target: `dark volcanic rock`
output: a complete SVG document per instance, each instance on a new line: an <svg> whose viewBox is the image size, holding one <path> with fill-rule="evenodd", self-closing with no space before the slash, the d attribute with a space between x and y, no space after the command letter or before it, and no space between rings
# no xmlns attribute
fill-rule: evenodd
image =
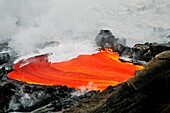
<svg viewBox="0 0 170 113"><path fill-rule="evenodd" d="M115 38L112 34L110 30L101 30L99 34L98 34L96 38L96 42L97 46L98 46L104 49L105 48L110 48L114 51L116 52L121 56L125 56L134 60L140 60L148 62L150 60L158 54L164 51L170 50L170 43L162 43L164 44L153 43L137 44L132 47L132 48L125 46L126 40L124 39Z"/></svg>
<svg viewBox="0 0 170 113"><path fill-rule="evenodd" d="M97 45L102 47L103 48L110 48L115 45L116 45L118 39L117 39L112 35L111 31L107 30L101 30L97 37L96 36L96 41Z"/></svg>
<svg viewBox="0 0 170 113"><path fill-rule="evenodd" d="M48 103L53 103L58 100L68 97L70 97L70 92L74 89L68 88L65 86L48 86L32 85L21 83L18 82L17 87L15 89L15 93L16 94L12 95L12 99L10 100L9 105L8 112L14 111L21 112L28 112L32 111L41 107L50 104ZM55 109L56 105L53 104L51 111L59 111L63 106L59 106L62 107L59 109Z"/></svg>
<svg viewBox="0 0 170 113"><path fill-rule="evenodd" d="M6 112L8 108L8 104L11 99L12 95L14 95L15 91L14 93L15 86L12 84L8 83L3 86L0 86L0 92L1 90L0 95L0 99L1 97L0 102L0 113L5 113Z"/></svg>
<svg viewBox="0 0 170 113"><path fill-rule="evenodd" d="M45 113L53 110L50 109L55 109L55 111L62 111L60 110L69 108L74 105L78 103L79 102L81 103L84 98L90 98L99 93L96 91L90 91L85 94L78 97L79 96L71 96L67 98L63 98L59 100L54 101L50 103L49 104L39 108L31 112L34 113Z"/></svg>
<svg viewBox="0 0 170 113"><path fill-rule="evenodd" d="M0 43L0 65L1 65L8 62L10 60L10 56L8 52L8 50L11 48L8 47L8 43L6 42L4 43Z"/></svg>
<svg viewBox="0 0 170 113"><path fill-rule="evenodd" d="M14 64L13 63L17 56L17 53L12 50L9 46L8 43L9 41L4 43L0 43L0 68L4 67L8 68L6 67L10 67Z"/></svg>
<svg viewBox="0 0 170 113"><path fill-rule="evenodd" d="M146 68L139 72L135 77L128 80L114 87L109 87L105 90L99 94L95 95L93 98L89 99L83 99L86 101L76 105L69 109L62 111L65 113L169 113L170 109L170 89L169 91L170 83L170 51L166 51L153 58L146 66Z"/></svg>
<svg viewBox="0 0 170 113"><path fill-rule="evenodd" d="M96 43L98 47L99 46L102 48L112 48L114 51L120 53L118 54L123 54L121 53L125 50L125 46L124 46L126 43L126 39L123 39L115 38L114 34L113 36L110 30L101 30L99 34L97 35L95 41L96 39Z"/></svg>
<svg viewBox="0 0 170 113"><path fill-rule="evenodd" d="M144 44L137 44L134 46L133 46L132 50L133 48L133 54L134 52L133 57L134 59L143 60L148 62L150 60L158 54L164 51L170 50L170 43L159 44L155 43L146 43Z"/></svg>
<svg viewBox="0 0 170 113"><path fill-rule="evenodd" d="M7 63L10 59L10 55L7 53L0 53L0 65L4 64L2 63Z"/></svg>

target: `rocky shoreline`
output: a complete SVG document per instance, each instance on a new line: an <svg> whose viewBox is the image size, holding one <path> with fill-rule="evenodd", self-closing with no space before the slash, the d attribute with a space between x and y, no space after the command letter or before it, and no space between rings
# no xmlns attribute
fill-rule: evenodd
<svg viewBox="0 0 170 113"><path fill-rule="evenodd" d="M168 113L170 110L170 93L168 89L170 84L170 67L170 52L167 50L170 50L170 43L166 43L162 44L154 43L136 44L131 48L124 45L125 39L121 40L115 38L109 30L101 30L96 39L96 43L101 49L107 48L111 48L121 56L126 57L131 59L128 62L143 64L143 62L147 62L146 68L142 71L137 72L134 78L128 80L114 87L110 86L102 92L98 91L90 91L83 95L79 96L73 96L71 93L77 90L66 86L49 86L33 85L8 79L6 75L11 71L13 71L11 67L16 56L15 51L11 54L7 52L0 53L0 63L1 67L0 72L0 94L1 98L0 103L0 113L17 111L18 112L29 112L36 113L55 112L60 111L68 113L113 113L141 113L145 112L154 113ZM8 43L0 44L0 52L4 51L9 49ZM127 60L121 59L123 61Z"/></svg>

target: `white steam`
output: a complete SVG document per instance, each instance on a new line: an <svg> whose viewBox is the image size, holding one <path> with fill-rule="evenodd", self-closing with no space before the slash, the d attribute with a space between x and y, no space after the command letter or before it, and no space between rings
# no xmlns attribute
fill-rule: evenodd
<svg viewBox="0 0 170 113"><path fill-rule="evenodd" d="M72 93L71 92L72 96L80 96L85 94L91 90L96 90L97 88L98 87L94 85L93 82L89 82L87 86L81 86L80 88L76 89L76 91Z"/></svg>
<svg viewBox="0 0 170 113"><path fill-rule="evenodd" d="M51 61L58 61L67 60L75 57L80 54L86 54L93 53L96 47L94 41L95 37L100 30L101 29L110 29L115 36L127 38L127 45L131 46L136 43L153 42L163 42L168 40L164 38L170 31L170 20L169 22L170 14L170 1L168 0L104 0L37 0L0 0L0 41L10 40L10 46L22 56L34 53L53 53L53 55L49 57ZM46 47L42 49L38 49L36 45L46 42L56 41L61 44L51 47Z"/></svg>

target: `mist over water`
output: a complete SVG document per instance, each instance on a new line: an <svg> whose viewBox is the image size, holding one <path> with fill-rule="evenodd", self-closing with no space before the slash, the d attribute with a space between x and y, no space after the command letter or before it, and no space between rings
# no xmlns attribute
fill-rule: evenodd
<svg viewBox="0 0 170 113"><path fill-rule="evenodd" d="M20 56L23 56L35 53L54 53L49 57L51 61L61 61L70 59L77 56L81 54L89 54L94 53L96 49L94 40L98 32L102 29L110 29L115 36L119 37L123 37L127 39L127 45L132 46L137 43L154 42L160 42L158 43L169 41L166 37L170 32L170 1L168 0L103 0L0 0L0 42L6 41L10 41L10 47L14 49ZM38 48L37 44L38 45L44 44L46 42L52 42L51 41L58 43L42 48Z"/></svg>

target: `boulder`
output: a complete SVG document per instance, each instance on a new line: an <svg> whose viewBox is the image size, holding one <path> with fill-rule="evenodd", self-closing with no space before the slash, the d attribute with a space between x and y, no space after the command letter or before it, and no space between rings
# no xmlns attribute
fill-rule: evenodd
<svg viewBox="0 0 170 113"><path fill-rule="evenodd" d="M0 53L0 65L1 65L8 62L10 59L10 55L7 53Z"/></svg>
<svg viewBox="0 0 170 113"><path fill-rule="evenodd" d="M111 32L110 30L101 30L99 34L97 35L95 39L97 46L101 47L102 49L106 48L110 48L114 50L114 51L119 53L120 54L125 50L125 46L124 46L126 43L126 39L122 38L124 39L115 38L115 37Z"/></svg>

